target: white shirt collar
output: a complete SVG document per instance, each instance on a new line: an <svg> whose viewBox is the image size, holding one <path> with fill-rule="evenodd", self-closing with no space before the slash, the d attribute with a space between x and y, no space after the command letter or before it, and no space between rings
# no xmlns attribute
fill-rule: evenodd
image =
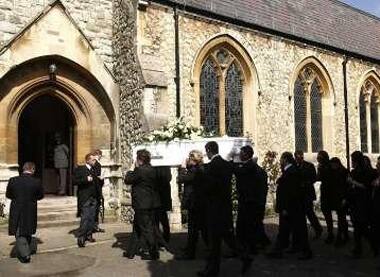
<svg viewBox="0 0 380 277"><path fill-rule="evenodd" d="M216 154L212 156L210 160L211 161L216 157L221 155L218 154Z"/></svg>
<svg viewBox="0 0 380 277"><path fill-rule="evenodd" d="M91 166L90 165L86 163L86 167L90 170L91 170Z"/></svg>
<svg viewBox="0 0 380 277"><path fill-rule="evenodd" d="M291 164L289 164L284 167L284 171L285 171L293 165Z"/></svg>

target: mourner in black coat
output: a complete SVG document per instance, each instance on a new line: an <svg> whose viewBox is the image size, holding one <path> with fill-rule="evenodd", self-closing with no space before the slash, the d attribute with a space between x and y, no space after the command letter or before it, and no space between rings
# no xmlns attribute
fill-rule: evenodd
<svg viewBox="0 0 380 277"><path fill-rule="evenodd" d="M321 236L323 229L315 213L314 208L314 203L313 203L316 199L316 194L314 184L316 181L316 171L315 166L311 163L304 160L304 152L299 150L294 153L294 157L296 161L296 164L300 172L302 178L305 191L305 207L306 215L310 223L314 230L316 238L318 238Z"/></svg>
<svg viewBox="0 0 380 277"><path fill-rule="evenodd" d="M372 189L372 207L371 222L371 226L373 241L375 245L375 249L379 250L380 246L380 156L377 161L376 167L378 175L378 176L372 184L373 188Z"/></svg>
<svg viewBox="0 0 380 277"><path fill-rule="evenodd" d="M289 246L289 239L291 233L293 238L296 242L296 246L298 247L302 254L298 259L309 259L313 256L309 245L306 221L305 206L305 193L300 173L296 166L292 154L288 152L284 152L281 157L282 176L277 180L276 203L276 210L279 214L279 230L276 242L275 249L268 256L272 258L282 258L282 251Z"/></svg>
<svg viewBox="0 0 380 277"><path fill-rule="evenodd" d="M352 252L354 258L361 257L362 251L362 237L367 238L374 253L377 254L376 244L373 237L372 238L370 230L371 216L371 206L372 182L376 179L377 175L375 171L367 166L366 166L363 155L360 151L356 151L351 154L351 156L353 171L352 169L348 181L350 185L348 198L351 217L354 229L354 238L355 246Z"/></svg>
<svg viewBox="0 0 380 277"><path fill-rule="evenodd" d="M100 161L100 160L102 156L102 152L99 148L93 152L94 158L95 156L96 161L93 167L92 168L94 175L98 178L94 178L97 186L97 203L95 217L95 223L94 232L105 232L105 230L99 227L99 219L100 209L103 208L104 210L104 200L102 190L104 184L104 180L101 174L102 173L101 171L102 167Z"/></svg>
<svg viewBox="0 0 380 277"><path fill-rule="evenodd" d="M92 235L95 225L95 217L97 204L98 194L97 176L95 174L93 167L96 161L95 157L91 154L87 154L85 158L86 164L82 166L78 166L74 171L73 180L74 184L78 186L78 190L77 194L78 204L77 206L78 210L78 214L81 218L80 226L77 234L78 238L78 247L85 247L85 241L88 240L91 242L94 242Z"/></svg>
<svg viewBox="0 0 380 277"><path fill-rule="evenodd" d="M243 163L234 163L234 174L236 178L236 182L238 197L238 211L236 231L238 240L243 249L249 253L255 250L257 245L264 246L268 245L270 242L265 232L263 223L265 211L266 200L268 188L266 172L252 160L253 154L253 150L251 146L245 146L240 149L240 158Z"/></svg>
<svg viewBox="0 0 380 277"><path fill-rule="evenodd" d="M223 239L235 253L237 253L235 243L232 213L232 201L231 197L232 191L232 186L231 182L233 171L232 163L225 161L219 154L218 144L213 141L206 143L205 149L210 162L205 165L205 175L207 178L205 188L205 194L207 199L206 204L206 216L208 240L210 250L205 270L198 272L198 276L217 276L219 273L221 254L221 244Z"/></svg>
<svg viewBox="0 0 380 277"><path fill-rule="evenodd" d="M157 183L158 191L160 199L160 206L156 212L156 226L159 231L159 225L161 224L163 231L163 237L166 243L168 243L170 239L170 226L169 222L168 211L171 211L172 209L171 188L170 183L172 177L171 175L171 171L170 167L160 166L162 167L155 167L157 174Z"/></svg>
<svg viewBox="0 0 380 277"><path fill-rule="evenodd" d="M42 186L40 180L33 177L35 171L35 167L34 163L28 162L23 165L23 172L21 176L10 178L6 191L6 197L11 200L9 223L9 235L14 235L16 238L16 248L18 257L20 261L25 263L30 262L31 251L30 246L32 235L36 233L37 223L37 201L43 198L44 195Z"/></svg>
<svg viewBox="0 0 380 277"><path fill-rule="evenodd" d="M155 225L155 211L161 206L157 183L158 181L156 169L150 165L150 153L146 150L139 150L137 153L137 159L135 163L135 167L133 171L129 171L126 176L124 182L132 185L132 206L135 212L133 226L133 232L128 244L128 249L122 254L126 257L132 259L136 254L140 247L146 246L149 253L142 253L142 258L144 259L155 260L159 258L157 247L157 237Z"/></svg>
<svg viewBox="0 0 380 277"><path fill-rule="evenodd" d="M336 211L338 219L338 229L336 242L336 246L339 246L347 242L348 238L348 225L346 217L347 213L346 205L348 186L347 180L349 172L342 164L338 158L335 157L330 160L330 165L324 173L328 175L324 177L321 175L324 185L321 189L321 207L327 224L328 236L326 240L326 244L332 242L334 238L333 231L333 224L332 211Z"/></svg>
<svg viewBox="0 0 380 277"><path fill-rule="evenodd" d="M206 219L205 214L206 199L204 191L206 177L203 162L203 153L196 150L194 150L189 153L189 157L181 166L179 170L178 181L179 184L184 184L184 191L182 201L182 208L188 210L188 225L187 244L184 253L180 256L176 256L176 259L191 260L195 258L196 248L200 231L204 241L207 245Z"/></svg>

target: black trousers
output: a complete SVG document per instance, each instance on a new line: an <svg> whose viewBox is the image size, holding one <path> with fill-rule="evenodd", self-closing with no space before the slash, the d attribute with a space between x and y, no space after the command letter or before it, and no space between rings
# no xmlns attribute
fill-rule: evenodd
<svg viewBox="0 0 380 277"><path fill-rule="evenodd" d="M30 235L20 235L18 229L15 236L16 240L16 252L18 257L22 257L24 258L31 255L31 246L32 236Z"/></svg>
<svg viewBox="0 0 380 277"><path fill-rule="evenodd" d="M316 233L321 233L323 229L316 215L314 210L314 206L313 201L306 200L305 207L306 216L310 223L310 224Z"/></svg>
<svg viewBox="0 0 380 277"><path fill-rule="evenodd" d="M131 236L128 242L127 250L126 251L128 255L133 257L139 251L140 247L146 247L149 253L152 257L156 257L158 254L157 247L157 243L155 222L155 211L151 209L146 210L144 209L136 209L135 212L133 226L133 231Z"/></svg>
<svg viewBox="0 0 380 277"><path fill-rule="evenodd" d="M99 217L101 204L101 200L99 199L98 198L95 212L95 226L93 227L97 227L99 224Z"/></svg>
<svg viewBox="0 0 380 277"><path fill-rule="evenodd" d="M338 227L337 238L340 239L347 239L348 237L348 223L346 217L346 210L342 208L343 209L337 209L336 211L338 219ZM322 211L323 214L326 222L328 235L332 236L333 234L333 219L332 214L333 210L324 208Z"/></svg>
<svg viewBox="0 0 380 277"><path fill-rule="evenodd" d="M223 240L227 245L234 253L238 253L237 251L236 240L233 227L232 221L227 227L225 224L218 225L220 224L214 224L212 223L207 226L208 244L209 254L207 259L205 272L210 275L217 275L219 274L221 258L221 245ZM246 253L242 253L242 258L244 258Z"/></svg>
<svg viewBox="0 0 380 277"><path fill-rule="evenodd" d="M279 230L276 242L275 249L280 252L284 249L289 247L290 235L292 235L293 245L297 247L297 249L305 253L307 253L311 251L308 238L308 234L306 221L306 217L302 209L297 209L293 210L289 210L287 216L280 213L279 222Z"/></svg>
<svg viewBox="0 0 380 277"><path fill-rule="evenodd" d="M248 254L256 248L255 241L255 234L258 227L258 220L255 209L255 205L252 203L239 203L238 210L236 229L237 240L242 251Z"/></svg>
<svg viewBox="0 0 380 277"><path fill-rule="evenodd" d="M159 227L161 223L162 229L163 230L162 233L163 238L167 244L170 240L170 229L169 218L167 213L168 212L162 209L158 209L156 212L155 222L158 229L159 231Z"/></svg>
<svg viewBox="0 0 380 277"><path fill-rule="evenodd" d="M354 229L354 235L355 251L359 253L361 253L362 249L362 239L363 237L367 239L373 251L377 251L376 241L375 237L379 235L378 234L374 235L371 229L371 224L369 216L369 211L354 211L351 215L351 219Z"/></svg>
<svg viewBox="0 0 380 277"><path fill-rule="evenodd" d="M204 241L206 245L208 245L208 241L207 232L205 224L206 224L205 219L204 212L199 209L194 208L190 208L189 210L188 208L188 227L187 240L186 253L190 256L195 256L196 250L197 245L199 237L199 233L201 233L202 238Z"/></svg>
<svg viewBox="0 0 380 277"><path fill-rule="evenodd" d="M87 238L88 236L92 235L95 225L95 217L97 202L95 198L91 197L84 203L84 204L81 208L81 218L80 225L78 233L78 237L83 237Z"/></svg>

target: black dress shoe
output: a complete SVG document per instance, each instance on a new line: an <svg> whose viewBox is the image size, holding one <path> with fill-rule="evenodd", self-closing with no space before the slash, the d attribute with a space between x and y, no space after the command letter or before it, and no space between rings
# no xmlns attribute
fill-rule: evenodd
<svg viewBox="0 0 380 277"><path fill-rule="evenodd" d="M103 229L98 226L96 226L93 231L93 232L97 232L104 233L105 231L105 229Z"/></svg>
<svg viewBox="0 0 380 277"><path fill-rule="evenodd" d="M85 247L85 238L83 237L78 237L77 241L78 247L82 248Z"/></svg>
<svg viewBox="0 0 380 277"><path fill-rule="evenodd" d="M308 260L312 259L313 256L311 251L306 251L308 252L304 252L301 254L302 255L298 257L298 260Z"/></svg>
<svg viewBox="0 0 380 277"><path fill-rule="evenodd" d="M195 259L195 255L186 254L186 253L184 254L175 256L174 259L177 260L193 260Z"/></svg>
<svg viewBox="0 0 380 277"><path fill-rule="evenodd" d="M125 257L129 259L133 259L135 255L134 254L130 254L125 251L124 253L123 251L123 257Z"/></svg>
<svg viewBox="0 0 380 277"><path fill-rule="evenodd" d="M206 270L202 270L204 271L199 271L197 272L197 276L202 277L216 277L219 275L215 273L211 273Z"/></svg>
<svg viewBox="0 0 380 277"><path fill-rule="evenodd" d="M148 260L152 261L157 260L159 259L159 255L157 254L152 255L150 254L142 253L141 256L141 260L146 260L150 261Z"/></svg>
<svg viewBox="0 0 380 277"><path fill-rule="evenodd" d="M88 236L90 237L87 237L87 241L91 243L97 242L96 241L92 236Z"/></svg>
<svg viewBox="0 0 380 277"><path fill-rule="evenodd" d="M282 252L274 251L275 252L271 252L266 255L268 257L266 258L273 259L282 259L283 257L283 256Z"/></svg>
<svg viewBox="0 0 380 277"><path fill-rule="evenodd" d="M31 257L30 256L20 257L22 256L18 257L19 261L22 263L30 263L31 259Z"/></svg>
<svg viewBox="0 0 380 277"><path fill-rule="evenodd" d="M252 259L244 259L243 262L241 272L242 276L243 275L247 273L251 267L252 261Z"/></svg>

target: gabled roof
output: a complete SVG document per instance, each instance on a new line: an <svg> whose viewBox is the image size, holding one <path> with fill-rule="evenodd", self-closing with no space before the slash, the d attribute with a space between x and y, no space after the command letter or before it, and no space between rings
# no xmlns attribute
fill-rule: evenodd
<svg viewBox="0 0 380 277"><path fill-rule="evenodd" d="M152 0L164 4L177 4L183 9L190 11L201 11L203 15L216 16L220 16L221 20L226 19L231 19L238 25L246 25L261 28L265 30L271 30L288 36L293 39L298 39L314 42L318 45L328 46L380 61L380 19L376 17L354 8L337 0L168 0L164 1L160 0Z"/></svg>

